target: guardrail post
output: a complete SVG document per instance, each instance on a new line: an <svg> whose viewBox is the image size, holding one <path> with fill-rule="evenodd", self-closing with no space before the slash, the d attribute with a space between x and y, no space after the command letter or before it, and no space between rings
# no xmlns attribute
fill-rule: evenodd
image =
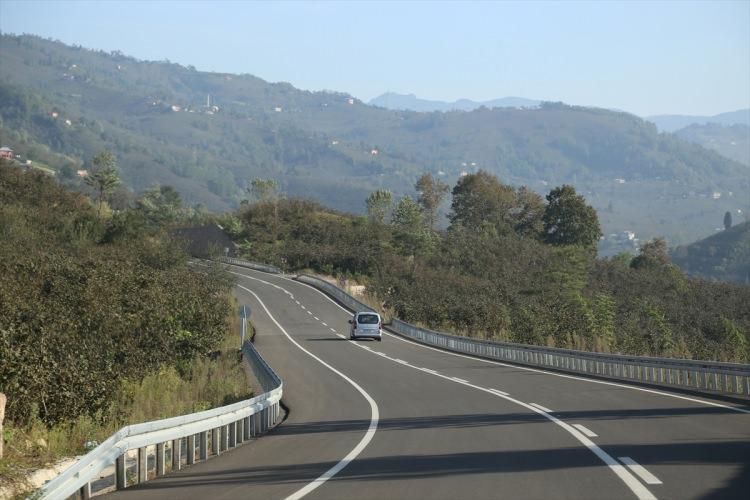
<svg viewBox="0 0 750 500"><path fill-rule="evenodd" d="M138 480L139 484L147 482L147 471L148 467L147 456L147 449L146 446L138 448L137 460Z"/></svg>
<svg viewBox="0 0 750 500"><path fill-rule="evenodd" d="M212 452L215 457L221 454L220 443L220 428L214 428L211 432L211 442Z"/></svg>
<svg viewBox="0 0 750 500"><path fill-rule="evenodd" d="M192 434L187 437L186 465L193 465L195 461L195 436L196 435Z"/></svg>
<svg viewBox="0 0 750 500"><path fill-rule="evenodd" d="M228 450L228 442L229 436L228 427L229 426L225 425L221 427L221 439L220 448L224 451Z"/></svg>
<svg viewBox="0 0 750 500"><path fill-rule="evenodd" d="M243 419L244 434L245 440L249 440L251 436L251 429L250 425L251 423L250 418L252 418L248 416Z"/></svg>
<svg viewBox="0 0 750 500"><path fill-rule="evenodd" d="M156 448L156 473L157 477L164 475L165 471L165 442L160 442L162 443L157 443Z"/></svg>
<svg viewBox="0 0 750 500"><path fill-rule="evenodd" d="M88 481L85 485L80 488L79 493L79 497L83 500L89 500L91 497L91 486L89 482Z"/></svg>
<svg viewBox="0 0 750 500"><path fill-rule="evenodd" d="M204 432L199 433L199 460L203 461L207 460L208 454L207 438L208 436L206 431L202 431Z"/></svg>
<svg viewBox="0 0 750 500"><path fill-rule="evenodd" d="M172 471L177 471L181 469L181 439L179 438L172 441Z"/></svg>
<svg viewBox="0 0 750 500"><path fill-rule="evenodd" d="M236 420L235 425L236 425L237 443L240 444L244 441L244 419L241 419L237 421Z"/></svg>
<svg viewBox="0 0 750 500"><path fill-rule="evenodd" d="M126 452L116 458L115 465L115 486L117 490L125 489L127 485L126 468L126 458L127 452Z"/></svg>
<svg viewBox="0 0 750 500"><path fill-rule="evenodd" d="M228 448L232 448L236 447L237 443L237 427L236 422L237 421L233 422L228 425L229 431L229 439Z"/></svg>

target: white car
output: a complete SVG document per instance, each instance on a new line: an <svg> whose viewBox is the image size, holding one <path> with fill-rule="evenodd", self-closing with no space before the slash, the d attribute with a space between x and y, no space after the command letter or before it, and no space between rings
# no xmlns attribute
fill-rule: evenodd
<svg viewBox="0 0 750 500"><path fill-rule="evenodd" d="M382 320L379 314L372 312L359 312L354 314L354 317L348 322L351 324L350 339L355 340L358 338L371 338L378 341L382 341Z"/></svg>

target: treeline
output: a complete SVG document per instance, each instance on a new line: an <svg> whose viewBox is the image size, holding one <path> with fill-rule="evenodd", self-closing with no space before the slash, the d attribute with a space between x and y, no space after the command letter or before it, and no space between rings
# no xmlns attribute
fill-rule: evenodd
<svg viewBox="0 0 750 500"><path fill-rule="evenodd" d="M239 241L246 256L290 269L310 268L327 273L354 276L368 284L388 310L400 318L434 328L478 337L541 345L630 354L747 362L750 325L750 288L688 278L670 263L664 240L649 241L635 258L625 254L609 259L596 259L595 246L601 234L596 213L570 185L553 189L544 199L526 188L511 188L484 171L462 177L452 189L429 175L422 176L415 187L419 198L404 197L396 202L389 191L376 191L367 199L368 217L358 217L330 210L313 201L283 198L274 187L256 193L256 202L244 205L235 216L225 216L224 223ZM452 196L448 230L434 229L439 207L450 191Z"/></svg>
<svg viewBox="0 0 750 500"><path fill-rule="evenodd" d="M131 207L114 213L105 201L117 181L112 156L100 155L95 162L102 168L92 173L90 182L99 199L94 201L83 195L69 192L50 176L37 171L24 171L0 160L0 391L8 396L7 418L18 425L38 420L49 426L72 421L83 415L103 419L118 417L111 414L113 400L120 396L122 384L138 384L144 377L166 368L185 369L196 356L206 356L214 350L227 332L229 278L220 272L199 272L189 268L185 252L165 234L169 225L191 215L181 207L180 195L170 188L155 188L131 203Z"/></svg>

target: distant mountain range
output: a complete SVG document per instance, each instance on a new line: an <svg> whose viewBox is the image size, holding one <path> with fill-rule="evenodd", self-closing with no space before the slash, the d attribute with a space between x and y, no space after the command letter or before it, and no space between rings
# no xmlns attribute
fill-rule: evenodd
<svg viewBox="0 0 750 500"><path fill-rule="evenodd" d="M462 99L451 102L421 99L413 94L402 94L387 92L369 101L371 105L393 110L407 110L421 112L428 112L439 111L443 112L454 111L472 111L483 106L487 108L532 108L540 105L541 101L517 97L507 97L486 101L475 101L468 99Z"/></svg>
<svg viewBox="0 0 750 500"><path fill-rule="evenodd" d="M729 112L723 113L711 116L671 115L658 115L645 117L644 119L655 124L660 131L673 132L691 125L696 124L700 125L712 123L728 126L739 124L750 126L750 108Z"/></svg>
<svg viewBox="0 0 750 500"><path fill-rule="evenodd" d="M104 148L116 154L123 183L139 193L156 184L175 186L186 202L218 211L236 207L248 195L245 188L256 177L276 179L288 195L314 198L337 210L364 213L366 197L375 189L390 189L396 198L413 193L415 180L428 171L452 186L463 175L485 169L510 185L527 185L543 195L558 184L571 183L597 209L605 233L631 242L664 235L672 245L690 242L710 234L727 209L749 212L750 177L746 166L671 134L658 133L656 126L631 114L601 109L525 100L504 102L515 106L445 113L392 110L365 104L346 93L302 91L287 83L270 83L254 76L206 72L167 62L142 61L119 53L90 50L32 36L1 35L0 44L0 146L9 146L34 165L45 164L69 183L81 183L76 170L91 168L90 159Z"/></svg>

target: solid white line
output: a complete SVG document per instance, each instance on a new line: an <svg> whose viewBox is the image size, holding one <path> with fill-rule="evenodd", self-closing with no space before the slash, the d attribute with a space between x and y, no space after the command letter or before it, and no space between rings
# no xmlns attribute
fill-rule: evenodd
<svg viewBox="0 0 750 500"><path fill-rule="evenodd" d="M370 351L371 351L371 348L370 347L359 344L354 344L357 345L363 349Z"/></svg>
<svg viewBox="0 0 750 500"><path fill-rule="evenodd" d="M341 338L343 338L341 339L345 338L342 334L338 334L338 332L336 335Z"/></svg>
<svg viewBox="0 0 750 500"><path fill-rule="evenodd" d="M372 351L373 352L376 354L387 358L388 357L387 354L386 354L382 352Z"/></svg>
<svg viewBox="0 0 750 500"><path fill-rule="evenodd" d="M419 370L432 374L437 375L438 373L437 371L426 368L418 368Z"/></svg>
<svg viewBox="0 0 750 500"><path fill-rule="evenodd" d="M468 383L468 381L467 380L456 377L450 377L451 379L457 382L464 383Z"/></svg>
<svg viewBox="0 0 750 500"><path fill-rule="evenodd" d="M622 462L636 474L646 483L652 485L663 484L661 480L656 477L630 457L618 457L621 462Z"/></svg>
<svg viewBox="0 0 750 500"><path fill-rule="evenodd" d="M327 368L341 377L354 387L366 399L370 406L371 410L371 418L369 427L365 434L358 444L339 462L316 479L286 498L286 500L296 500L300 499L320 486L333 477L355 459L366 447L374 436L377 429L379 417L379 409L374 399L361 387L352 379L303 347L290 336L288 332L284 329L272 315L258 295L250 289L238 284L237 286L253 295L273 322L294 345Z"/></svg>
<svg viewBox="0 0 750 500"><path fill-rule="evenodd" d="M394 357L393 361L394 361L401 364L405 365L409 365L410 364L406 361L399 359L395 359Z"/></svg>
<svg viewBox="0 0 750 500"><path fill-rule="evenodd" d="M492 388L488 388L489 391L499 395L505 396L509 396L509 393Z"/></svg>
<svg viewBox="0 0 750 500"><path fill-rule="evenodd" d="M574 427L580 431L589 438L598 437L598 435L586 427L581 424L573 424L573 428Z"/></svg>
<svg viewBox="0 0 750 500"><path fill-rule="evenodd" d="M534 403L529 403L530 405L535 407L543 411L544 412L550 413L554 413L553 411L541 405Z"/></svg>

